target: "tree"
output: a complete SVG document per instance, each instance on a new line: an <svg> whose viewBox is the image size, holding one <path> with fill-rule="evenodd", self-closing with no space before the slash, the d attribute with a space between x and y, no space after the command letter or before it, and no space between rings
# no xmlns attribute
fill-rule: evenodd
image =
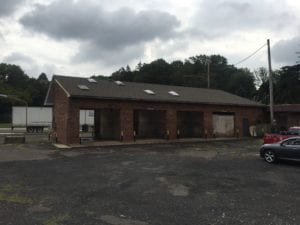
<svg viewBox="0 0 300 225"><path fill-rule="evenodd" d="M0 66L0 79L5 83L9 85L13 85L15 87L19 89L23 87L24 83L26 83L29 79L29 78L19 66L10 64L1 63Z"/></svg>
<svg viewBox="0 0 300 225"><path fill-rule="evenodd" d="M129 66L127 66L126 69L123 67L121 68L117 71L113 73L112 72L111 78L112 80L127 81L133 81L134 79L134 74L131 70Z"/></svg>
<svg viewBox="0 0 300 225"><path fill-rule="evenodd" d="M48 86L49 81L47 75L45 73L41 73L37 79L39 82L39 83L43 84L47 84Z"/></svg>
<svg viewBox="0 0 300 225"><path fill-rule="evenodd" d="M268 72L266 68L262 67L258 68L258 69L254 71L255 83L256 87L259 87L264 83L268 81Z"/></svg>
<svg viewBox="0 0 300 225"><path fill-rule="evenodd" d="M0 94L12 95L26 101L30 105L35 106L39 106L43 105L49 84L49 82L46 73L41 73L37 79L33 78L29 78L25 73L20 66L16 65L1 63L0 66ZM24 103L17 101L12 98L0 98L0 122L10 122L11 112L11 106L16 105L24 105Z"/></svg>
<svg viewBox="0 0 300 225"><path fill-rule="evenodd" d="M237 95L243 97L247 98L252 99L255 94L256 88L255 90L254 78L253 74L247 69L239 69L236 73L232 74L232 76L229 82L228 89L229 92Z"/></svg>
<svg viewBox="0 0 300 225"><path fill-rule="evenodd" d="M275 103L279 103L281 104L285 103L294 104L300 104L300 64L298 64L298 65L282 67L279 73L278 79L276 83L276 86L274 86L274 91Z"/></svg>
<svg viewBox="0 0 300 225"><path fill-rule="evenodd" d="M279 70L273 71L274 94L274 104L300 104L300 64L292 66L287 66L283 67ZM256 92L255 99L265 104L269 104L269 83L268 78L265 77L265 74L259 76L264 77L261 84Z"/></svg>
<svg viewBox="0 0 300 225"><path fill-rule="evenodd" d="M164 59L157 59L149 64L145 64L140 68L139 73L137 73L134 79L134 81L149 83L168 84L170 84L171 76L173 72L172 67L171 65L167 63Z"/></svg>

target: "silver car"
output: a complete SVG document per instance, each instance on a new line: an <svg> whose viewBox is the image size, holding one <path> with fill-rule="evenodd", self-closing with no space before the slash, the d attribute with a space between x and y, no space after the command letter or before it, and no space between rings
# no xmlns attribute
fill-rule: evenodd
<svg viewBox="0 0 300 225"><path fill-rule="evenodd" d="M286 139L276 143L262 145L261 149L260 150L260 156L265 159L265 161L269 163L273 163L278 159L282 158L289 159L295 159L300 160L300 137L292 137L287 139Z"/></svg>

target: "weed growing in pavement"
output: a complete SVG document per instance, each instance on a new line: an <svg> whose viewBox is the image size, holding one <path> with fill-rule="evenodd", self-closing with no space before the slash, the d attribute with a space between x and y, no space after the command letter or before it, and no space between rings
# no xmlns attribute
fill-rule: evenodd
<svg viewBox="0 0 300 225"><path fill-rule="evenodd" d="M0 186L0 201L11 202L9 203L26 204L32 204L33 202L33 200L31 198L23 196L19 194L21 187L22 186L15 185L11 185L7 184L7 185Z"/></svg>
<svg viewBox="0 0 300 225"><path fill-rule="evenodd" d="M59 225L68 220L69 218L70 220L70 215L68 214L64 214L60 215L54 216L50 218L43 223L43 225Z"/></svg>

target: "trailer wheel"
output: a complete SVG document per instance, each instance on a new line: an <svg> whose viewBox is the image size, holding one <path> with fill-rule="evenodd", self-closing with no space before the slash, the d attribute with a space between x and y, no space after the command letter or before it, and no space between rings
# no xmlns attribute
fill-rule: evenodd
<svg viewBox="0 0 300 225"><path fill-rule="evenodd" d="M38 127L37 130L38 133L43 133L43 127Z"/></svg>
<svg viewBox="0 0 300 225"><path fill-rule="evenodd" d="M34 128L32 127L27 127L27 132L29 133L33 133L34 132Z"/></svg>

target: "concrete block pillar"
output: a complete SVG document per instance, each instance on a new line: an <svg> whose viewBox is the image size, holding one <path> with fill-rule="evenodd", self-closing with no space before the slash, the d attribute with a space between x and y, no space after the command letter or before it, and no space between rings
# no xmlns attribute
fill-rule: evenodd
<svg viewBox="0 0 300 225"><path fill-rule="evenodd" d="M242 115L239 114L241 113L236 112L234 116L234 136L238 138L242 137L243 135L243 119Z"/></svg>
<svg viewBox="0 0 300 225"><path fill-rule="evenodd" d="M177 139L177 111L173 109L168 109L166 112L166 132L170 140L171 139Z"/></svg>
<svg viewBox="0 0 300 225"><path fill-rule="evenodd" d="M204 137L208 138L212 138L213 136L213 116L212 112L208 111L205 111L203 114L204 136Z"/></svg>

